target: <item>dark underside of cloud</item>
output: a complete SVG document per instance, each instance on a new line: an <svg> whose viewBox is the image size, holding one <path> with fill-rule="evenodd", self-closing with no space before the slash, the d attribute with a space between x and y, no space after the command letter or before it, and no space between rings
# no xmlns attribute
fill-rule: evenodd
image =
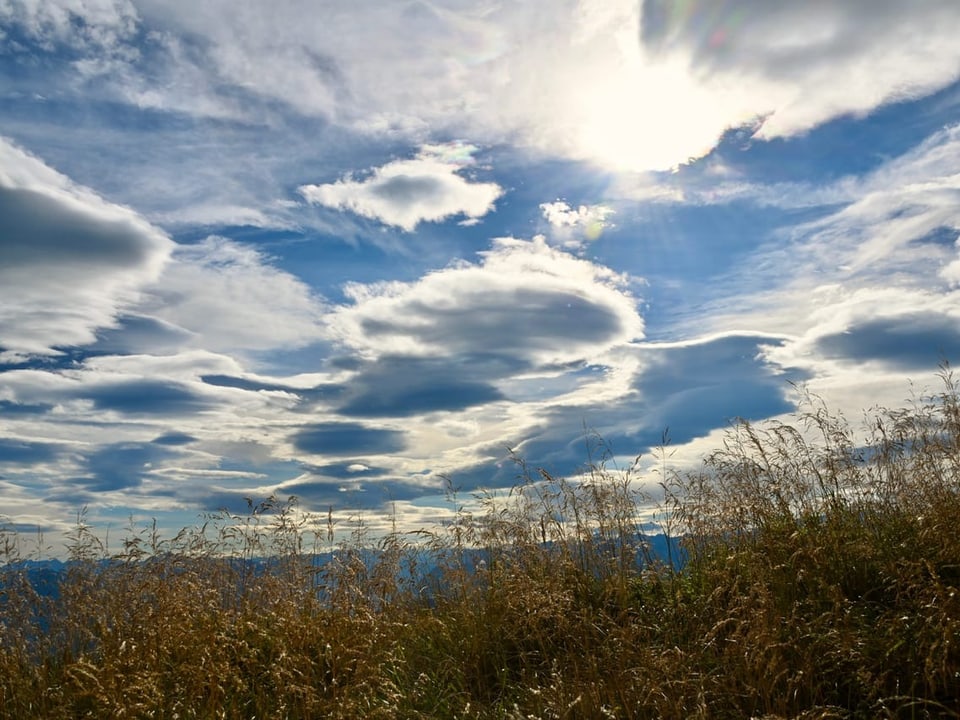
<svg viewBox="0 0 960 720"><path fill-rule="evenodd" d="M364 465L348 462L315 465L307 464L302 465L303 469L315 475L329 478L359 480L384 476L390 473L389 468Z"/></svg>
<svg viewBox="0 0 960 720"><path fill-rule="evenodd" d="M299 450L310 454L339 456L350 455L371 455L384 454L402 451L405 446L403 434L398 431L366 427L358 423L345 423L329 422L310 425L303 428L292 437L293 444Z"/></svg>
<svg viewBox="0 0 960 720"><path fill-rule="evenodd" d="M484 357L443 358L431 359L397 356L382 358L364 367L344 388L345 402L338 410L344 415L358 417L407 417L433 411L454 411L502 399L502 395L494 386L482 381L485 376L502 368L503 363Z"/></svg>
<svg viewBox="0 0 960 720"><path fill-rule="evenodd" d="M445 191L445 185L437 178L424 176L397 175L372 185L369 190L371 194L400 206L421 201L426 198L442 197Z"/></svg>
<svg viewBox="0 0 960 720"><path fill-rule="evenodd" d="M638 417L644 418L641 431L624 437L633 441L636 450L646 452L659 444L667 427L672 443L683 443L728 425L738 419L756 421L796 409L787 398L791 382L799 382L809 377L803 370L774 367L761 355L763 346L780 345L781 339L755 335L722 337L697 344L666 348L650 348L649 363L634 383L638 391Z"/></svg>
<svg viewBox="0 0 960 720"><path fill-rule="evenodd" d="M781 339L759 335L722 337L686 346L640 348L645 366L634 382L637 394L600 406L559 407L544 413L542 430L522 445L522 459L532 467L542 466L559 475L568 475L580 470L587 457L586 448L594 431L606 448L618 455L648 454L660 445L666 433L671 444L682 444L730 424L739 418L756 421L796 409L787 398L790 382L800 382L808 376L803 371L772 366L761 355L762 347L779 344ZM488 484L507 487L517 481L517 468L501 463L497 466L481 465L457 474L455 478L467 488Z"/></svg>
<svg viewBox="0 0 960 720"><path fill-rule="evenodd" d="M767 363L761 354L762 347L781 344L779 339L762 336L728 336L693 345L651 350L649 365L635 383L644 404L657 409L661 421L678 429L673 441L680 442L697 437L736 418L755 420L790 411L792 407L785 398L789 383L806 379L805 373L795 369L784 371Z"/></svg>
<svg viewBox="0 0 960 720"><path fill-rule="evenodd" d="M943 246L951 248L955 247L960 235L957 228L949 226L940 226L913 241L916 245L932 245Z"/></svg>
<svg viewBox="0 0 960 720"><path fill-rule="evenodd" d="M127 414L167 415L195 413L210 408L209 402L180 383L157 380L140 380L101 385L97 387L84 390L81 396L92 401L97 409L121 412Z"/></svg>
<svg viewBox="0 0 960 720"><path fill-rule="evenodd" d="M71 207L42 193L23 189L0 188L0 215L3 219L0 229L0 269L18 268L21 272L33 267L41 268L49 265L51 257L58 263L70 262L80 267L91 264L121 267L136 267L148 259L151 249L147 242L137 242L143 231L133 229L128 221L97 219L90 214Z"/></svg>
<svg viewBox="0 0 960 720"><path fill-rule="evenodd" d="M391 501L412 500L424 494L422 489L402 482L379 480L367 482L343 482L323 480L303 480L305 481L284 485L284 491L296 497L309 506L320 507L341 507L346 503L351 505L356 504L367 507L380 507Z"/></svg>
<svg viewBox="0 0 960 720"><path fill-rule="evenodd" d="M188 331L152 317L136 315L123 315L117 319L115 327L99 330L97 334L97 341L85 349L92 355L154 352L163 353L184 345L190 340L191 335Z"/></svg>
<svg viewBox="0 0 960 720"><path fill-rule="evenodd" d="M6 416L8 417L16 415L26 416L29 415L44 415L55 407L51 404L21 403L5 400L0 400L0 417Z"/></svg>
<svg viewBox="0 0 960 720"><path fill-rule="evenodd" d="M856 325L844 332L827 335L817 339L816 350L826 357L856 362L871 361L881 361L902 369L930 370L943 360L954 361L960 357L960 321L944 314L915 313L894 317L880 318Z"/></svg>
<svg viewBox="0 0 960 720"><path fill-rule="evenodd" d="M156 438L152 441L154 444L174 447L187 445L196 441L195 437L186 433L174 432L168 432Z"/></svg>
<svg viewBox="0 0 960 720"><path fill-rule="evenodd" d="M343 416L361 418L386 417L408 417L436 411L455 411L504 399L502 393L485 380L503 377L528 367L528 363L513 357L491 353L474 353L448 358L427 358L404 356L386 356L370 362L354 359L349 366L355 373L349 380L341 384L328 383L310 388L299 388L284 384L220 374L203 375L200 380L209 385L239 389L251 392L284 392L298 396L302 402L297 410L306 411L318 403L336 403L336 411Z"/></svg>
<svg viewBox="0 0 960 720"><path fill-rule="evenodd" d="M366 394L358 396L339 409L343 415L358 417L379 417L383 416L406 417L434 411L453 411L502 399L502 395L493 387L477 383L450 382L433 382L425 381L418 386L409 385L399 390L395 389L391 392L378 389Z"/></svg>
<svg viewBox="0 0 960 720"><path fill-rule="evenodd" d="M276 383L263 382L234 376L219 374L210 374L201 376L201 380L205 383L213 386L239 389L252 392L267 391L274 391L294 393L302 393L304 390L299 390L287 385Z"/></svg>
<svg viewBox="0 0 960 720"><path fill-rule="evenodd" d="M55 444L6 438L0 438L0 465L13 465L30 464L51 461L62 451L61 447Z"/></svg>
<svg viewBox="0 0 960 720"><path fill-rule="evenodd" d="M4 363L0 363L0 374L22 370L34 370L54 372L60 370L74 370L80 367L87 359L98 356L82 347L53 347L52 352L56 354L23 357ZM0 353L11 349L0 344Z"/></svg>
<svg viewBox="0 0 960 720"><path fill-rule="evenodd" d="M402 318L384 320L370 317L362 319L362 327L365 334L373 338L397 336L415 338L431 347L444 347L454 351L472 352L479 348L488 347L494 338L498 352L525 356L541 350L554 350L565 340L580 344L605 343L622 332L622 320L611 307L570 292L524 288L515 288L508 292L500 290L471 294L467 302L446 308L414 302L408 304L404 312L415 321L406 324Z"/></svg>
<svg viewBox="0 0 960 720"><path fill-rule="evenodd" d="M711 3L678 3L673 0L642 0L643 20L640 39L648 50L667 52L680 46L694 49L698 65L720 68L747 65L751 57L755 63L762 61L764 72L774 77L790 78L804 71L803 63L813 66L840 62L881 38L893 27L910 25L912 20L937 16L938 10L950 12L956 7L951 0L923 0L910 5L884 0L846 0L842 3L810 3L770 2L766 0L717 0ZM808 21L812 16L832 30L826 37L810 37L804 42L770 42L781 34L784 39L790 38L786 31L791 26ZM770 34L771 40L763 36L749 43L746 38L759 33Z"/></svg>
<svg viewBox="0 0 960 720"><path fill-rule="evenodd" d="M87 474L74 480L89 491L115 491L138 487L153 465L171 456L172 452L153 443L117 443L103 446L88 456L85 461Z"/></svg>
<svg viewBox="0 0 960 720"><path fill-rule="evenodd" d="M209 374L201 376L201 380L205 383L212 386L238 389L250 392L283 392L299 397L302 403L306 405L321 402L331 402L342 396L345 390L345 386L328 383L309 388L301 388L281 383L268 382L221 374Z"/></svg>

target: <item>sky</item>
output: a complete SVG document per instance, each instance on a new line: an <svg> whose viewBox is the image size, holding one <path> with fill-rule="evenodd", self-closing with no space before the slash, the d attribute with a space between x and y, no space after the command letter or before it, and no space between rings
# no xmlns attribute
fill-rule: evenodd
<svg viewBox="0 0 960 720"><path fill-rule="evenodd" d="M422 528L450 516L444 488L498 491L518 481L512 453L557 475L574 475L589 458L590 437L602 436L616 462L654 456L667 428L676 463L696 463L737 419L789 418L805 389L854 420L876 405L896 407L935 385L938 363L960 357L960 9L956 0L551 0L270 0L0 0L0 522L27 534L40 530L53 546L84 507L90 522L117 535L130 520L174 531L220 509L242 511L248 499L295 495L304 509L376 527Z"/></svg>

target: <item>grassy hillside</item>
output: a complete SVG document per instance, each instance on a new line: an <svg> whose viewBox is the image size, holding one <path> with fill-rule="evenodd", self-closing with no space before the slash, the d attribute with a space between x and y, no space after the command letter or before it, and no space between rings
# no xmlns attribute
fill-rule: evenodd
<svg viewBox="0 0 960 720"><path fill-rule="evenodd" d="M684 562L680 570L651 553L636 518L648 500L636 493L630 470L613 471L600 462L574 483L528 469L509 499L486 498L483 513L466 514L438 532L385 537L372 552L360 541L342 546L320 567L303 547L310 528L292 503L267 503L243 517L221 514L169 541L131 527L122 551L107 559L93 531L79 519L57 596L39 595L15 563L4 570L0 592L0 718L749 718L960 718L960 400L947 371L942 395L905 410L867 412L865 437L812 399L791 425L737 425L696 473L660 472L671 533L683 536ZM15 561L15 544L7 533L8 561Z"/></svg>

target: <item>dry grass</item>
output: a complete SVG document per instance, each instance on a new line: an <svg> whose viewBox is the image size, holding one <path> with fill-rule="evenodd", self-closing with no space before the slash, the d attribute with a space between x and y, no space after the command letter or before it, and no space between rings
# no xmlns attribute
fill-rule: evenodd
<svg viewBox="0 0 960 720"><path fill-rule="evenodd" d="M334 559L319 568L303 541L312 531L293 503L270 501L241 517L220 513L171 540L160 540L153 528L129 528L122 551L108 556L81 515L70 543L71 562L55 597L38 595L17 565L15 537L2 533L7 563L0 579L0 718L847 718L960 718L960 400L947 370L942 395L902 411L871 413L864 438L812 399L793 425L737 425L697 473L661 472L665 511L685 543L686 563L681 570L651 556L636 517L647 500L636 493L632 469L614 472L598 461L575 483L520 466L522 479L509 498L487 496L478 515L461 511L448 527L410 537L395 532L370 549L362 536L338 548Z"/></svg>

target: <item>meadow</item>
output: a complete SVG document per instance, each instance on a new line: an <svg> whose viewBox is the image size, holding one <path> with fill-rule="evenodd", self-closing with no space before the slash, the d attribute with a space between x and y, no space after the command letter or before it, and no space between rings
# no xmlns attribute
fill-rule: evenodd
<svg viewBox="0 0 960 720"><path fill-rule="evenodd" d="M130 527L119 549L109 552L82 514L69 540L68 557L49 593L32 581L15 532L3 531L0 546L0 718L239 718L960 718L960 399L949 369L942 370L942 389L902 410L870 409L854 424L809 397L790 423L736 423L696 470L672 469L663 447L654 498L638 490L636 467L618 468L602 453L574 479L518 464L518 483L508 496L491 494L438 529L337 542L318 563L317 542L333 541L333 526L300 512L294 499L270 499L242 515L217 512L173 538L161 538L153 527ZM652 500L659 504L666 541L657 551L640 518Z"/></svg>

